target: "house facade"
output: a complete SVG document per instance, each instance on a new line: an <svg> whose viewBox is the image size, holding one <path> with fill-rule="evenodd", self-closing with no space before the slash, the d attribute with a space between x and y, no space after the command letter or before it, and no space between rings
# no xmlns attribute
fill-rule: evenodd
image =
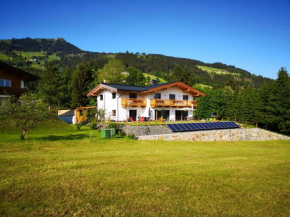
<svg viewBox="0 0 290 217"><path fill-rule="evenodd" d="M86 95L89 97L96 97L97 105L98 109L101 109L105 111L105 118L116 121L138 120L141 117L145 119L156 120L161 119L169 121L183 120L193 118L193 112L197 105L196 97L206 96L205 94L177 80L176 82L172 82L149 86L144 87L125 85L102 83L97 86Z"/></svg>
<svg viewBox="0 0 290 217"><path fill-rule="evenodd" d="M31 74L22 70L2 62L0 62L0 103L10 96L13 95L17 97L21 96L25 91L25 83L39 79L39 77Z"/></svg>

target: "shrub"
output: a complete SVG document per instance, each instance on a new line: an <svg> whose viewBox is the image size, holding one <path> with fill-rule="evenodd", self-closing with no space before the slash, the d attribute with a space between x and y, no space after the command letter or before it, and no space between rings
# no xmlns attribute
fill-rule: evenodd
<svg viewBox="0 0 290 217"><path fill-rule="evenodd" d="M107 128L109 128L107 129L113 128L117 130L118 129L118 125L115 123L111 122L112 123L109 123Z"/></svg>
<svg viewBox="0 0 290 217"><path fill-rule="evenodd" d="M131 134L127 136L129 137L127 138L131 139L135 139L135 135L133 134Z"/></svg>
<svg viewBox="0 0 290 217"><path fill-rule="evenodd" d="M124 131L120 131L120 136L122 136L122 137L126 136L126 133Z"/></svg>
<svg viewBox="0 0 290 217"><path fill-rule="evenodd" d="M78 131L80 131L82 126L82 123L76 123L77 132Z"/></svg>
<svg viewBox="0 0 290 217"><path fill-rule="evenodd" d="M95 129L96 125L94 122L91 122L90 125L90 129Z"/></svg>

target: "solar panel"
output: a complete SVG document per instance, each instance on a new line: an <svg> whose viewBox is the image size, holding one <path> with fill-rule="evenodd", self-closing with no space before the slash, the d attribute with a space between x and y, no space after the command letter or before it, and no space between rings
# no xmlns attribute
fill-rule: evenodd
<svg viewBox="0 0 290 217"><path fill-rule="evenodd" d="M226 129L230 129L239 128L239 127L236 123L232 122L210 122L206 123L189 123L171 124L167 124L167 125L171 130L173 132L179 132L194 131L209 130Z"/></svg>

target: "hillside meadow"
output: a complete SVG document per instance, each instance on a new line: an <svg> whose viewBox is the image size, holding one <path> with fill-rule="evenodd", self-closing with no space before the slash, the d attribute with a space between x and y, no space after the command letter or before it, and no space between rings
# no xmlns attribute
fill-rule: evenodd
<svg viewBox="0 0 290 217"><path fill-rule="evenodd" d="M74 126L57 121L39 125L36 129L29 132L29 142L20 141L19 132L12 128L1 126L0 153L0 216L162 216L290 216L290 141L244 142L186 142L140 141L127 138L101 139L99 133L94 129L92 142L89 137L91 131L88 127L84 127L78 132Z"/></svg>

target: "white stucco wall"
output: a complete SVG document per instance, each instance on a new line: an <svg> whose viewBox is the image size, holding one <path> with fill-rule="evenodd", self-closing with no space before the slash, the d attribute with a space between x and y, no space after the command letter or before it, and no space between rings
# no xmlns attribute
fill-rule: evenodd
<svg viewBox="0 0 290 217"><path fill-rule="evenodd" d="M170 120L175 120L175 111L181 109L177 108L150 108L150 99L154 99L154 92L146 95L142 95L139 93L137 93L137 98L142 99L147 99L147 105L145 108L139 107L130 107L122 108L121 103L121 98L129 98L129 92L123 93L116 93L116 98L112 100L112 92L109 90L104 90L100 92L97 98L97 103L98 109L104 109L106 114L106 119L110 118L110 120L121 121L125 121L129 116L129 110L137 110L137 116L145 117L149 117L149 107L150 109L150 116L151 120L155 120L155 116L157 109L158 111L165 110L169 110ZM194 100L191 94L186 93L177 87L174 87L163 90L156 92L161 94L161 99L169 99L169 94L175 94L175 100L183 100L183 95L188 95L188 101ZM112 116L112 110L116 110L116 116ZM188 117L192 117L192 112L188 110ZM100 95L103 95L103 101L100 100Z"/></svg>

